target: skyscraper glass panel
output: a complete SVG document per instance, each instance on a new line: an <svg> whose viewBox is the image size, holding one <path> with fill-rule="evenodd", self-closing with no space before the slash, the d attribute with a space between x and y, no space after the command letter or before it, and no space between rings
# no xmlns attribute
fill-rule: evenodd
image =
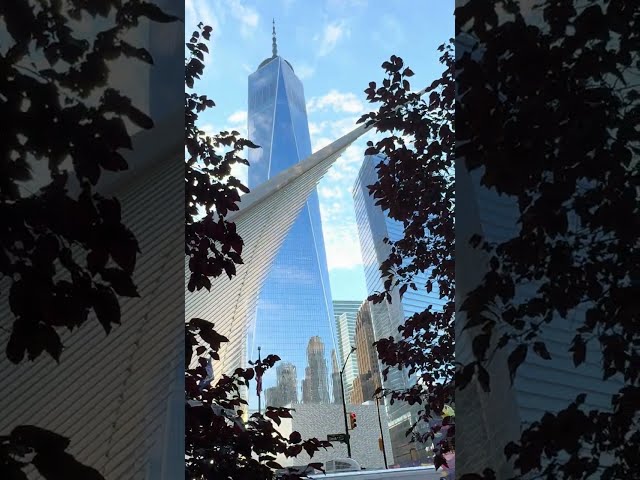
<svg viewBox="0 0 640 480"><path fill-rule="evenodd" d="M350 394L353 382L358 374L358 366L355 354L348 356L352 346L355 346L354 339L355 334L356 316L363 301L340 300L342 301L333 300L333 307L336 323L336 339L339 367L342 368L346 358L347 364L345 367L344 374L345 391L347 401L350 401Z"/></svg>
<svg viewBox="0 0 640 480"><path fill-rule="evenodd" d="M380 207L375 205L375 199L370 195L367 187L377 181L376 165L386 159L382 156L365 156L353 189L354 204L368 295L384 290L379 268L381 263L389 257L390 246L384 242L385 237L395 241L403 236L403 225L387 216ZM440 298L436 285L429 294L424 287L430 272L425 272L414 278L417 288L417 292L409 288L401 300L397 290L392 291L392 303L384 302L377 304L370 303L372 324L376 340L391 336L399 338L398 327L403 324L405 319L416 313L423 311L430 305L435 309L440 309L444 303ZM416 418L417 409L396 401L393 405L387 404L394 456L401 464L413 446L403 433ZM387 378L382 384L386 389L397 390L405 389L415 383L416 379L397 369L391 369Z"/></svg>
<svg viewBox="0 0 640 480"><path fill-rule="evenodd" d="M255 315L250 320L247 350L247 358L254 361L257 357L257 348L261 347L262 354L276 353L287 366L287 385L291 384L293 373L296 378L296 396L289 389L286 397L309 403L329 403L332 395L330 353L335 348L333 326L334 321L318 197L314 190L296 220L280 249L259 293ZM290 64L276 53L274 44L274 56L262 62L256 72L249 76L248 137L262 148L249 150L249 165L248 188L254 188L312 154L303 87ZM274 368L264 375L263 384L264 391L278 386L278 375ZM254 390L250 389L249 410L257 409L257 397ZM267 390L271 393L266 400L285 397L275 395L276 390Z"/></svg>
<svg viewBox="0 0 640 480"><path fill-rule="evenodd" d="M357 349L356 353L358 368L358 382L354 381L354 385L351 400L355 404L373 400L376 391L381 385L381 376L379 366L377 351L374 345L375 337L372 324L370 302L364 302L358 312L356 323L354 341Z"/></svg>

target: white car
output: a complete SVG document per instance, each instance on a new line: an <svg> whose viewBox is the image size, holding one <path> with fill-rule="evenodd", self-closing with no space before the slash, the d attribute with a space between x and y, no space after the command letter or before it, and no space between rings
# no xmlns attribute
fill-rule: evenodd
<svg viewBox="0 0 640 480"><path fill-rule="evenodd" d="M402 480L439 480L444 478L448 478L446 473L442 471L436 471L435 467L431 466L421 466L419 467L414 467L374 470L365 470L323 474L309 475L309 479L344 480L383 480L387 479Z"/></svg>

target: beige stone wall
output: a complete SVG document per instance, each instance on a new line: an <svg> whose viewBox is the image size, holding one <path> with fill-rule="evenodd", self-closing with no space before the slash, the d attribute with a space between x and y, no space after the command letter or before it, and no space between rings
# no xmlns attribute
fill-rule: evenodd
<svg viewBox="0 0 640 480"><path fill-rule="evenodd" d="M316 438L326 440L328 434L344 433L343 405L325 405L301 404L294 407L296 411L292 413L293 419L284 421L278 430L284 435L288 435L293 431L297 431L305 438ZM383 454L378 445L380 434L376 405L347 405L347 412L354 412L357 416L357 428L350 432L351 438L352 458L367 469L384 468ZM284 466L297 465L302 465L312 462L325 462L332 459L347 458L347 445L335 442L331 449L319 451L312 459L304 452L294 459L279 458L278 461ZM393 464L393 455L389 436L386 416L383 408L380 409L383 428L385 447L389 465Z"/></svg>

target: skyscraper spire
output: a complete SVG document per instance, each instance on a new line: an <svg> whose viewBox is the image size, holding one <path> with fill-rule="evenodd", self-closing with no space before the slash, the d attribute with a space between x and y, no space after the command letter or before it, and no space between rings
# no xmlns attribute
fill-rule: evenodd
<svg viewBox="0 0 640 480"><path fill-rule="evenodd" d="M272 33L273 37L272 46L272 56L274 59L277 55L277 47L276 38L275 23L275 19L273 19L273 26Z"/></svg>

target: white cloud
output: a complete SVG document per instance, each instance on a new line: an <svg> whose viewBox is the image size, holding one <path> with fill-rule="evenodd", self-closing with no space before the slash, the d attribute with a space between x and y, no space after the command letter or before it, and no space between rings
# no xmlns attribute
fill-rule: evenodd
<svg viewBox="0 0 640 480"><path fill-rule="evenodd" d="M325 247L327 254L327 265L329 270L352 268L362 264L359 239L355 222L345 225L334 227L324 227L328 223L323 219L323 229L324 233Z"/></svg>
<svg viewBox="0 0 640 480"><path fill-rule="evenodd" d="M248 166L241 164L234 164L231 169L231 174L237 178L241 181L243 185L247 185L248 181ZM240 195L244 195L243 191L239 191Z"/></svg>
<svg viewBox="0 0 640 480"><path fill-rule="evenodd" d="M315 111L325 111L329 109L335 112L349 113L353 114L362 113L364 112L364 105L357 95L351 92L342 93L332 88L326 95L311 98L307 103L307 110L310 114Z"/></svg>
<svg viewBox="0 0 640 480"><path fill-rule="evenodd" d="M328 265L329 270L354 268L362 264L361 255L351 191L359 170L363 157L366 138L349 147L330 169L320 183L318 189ZM323 122L328 130L332 122Z"/></svg>
<svg viewBox="0 0 640 480"><path fill-rule="evenodd" d="M346 117L328 123L328 128L330 133L332 137L338 138L350 132L354 129L358 127L357 121L360 116Z"/></svg>
<svg viewBox="0 0 640 480"><path fill-rule="evenodd" d="M296 72L298 77L302 80L308 79L308 78L312 77L315 72L315 68L309 65L305 64L301 64L296 66Z"/></svg>
<svg viewBox="0 0 640 480"><path fill-rule="evenodd" d="M325 129L326 125L327 122L321 122L319 123L310 121L308 124L309 128L310 135L313 137L316 135L320 134Z"/></svg>
<svg viewBox="0 0 640 480"><path fill-rule="evenodd" d="M321 35L314 36L314 41L318 43L318 56L325 56L334 50L340 40L344 38L348 38L350 35L350 30L344 21L338 21L326 25Z"/></svg>
<svg viewBox="0 0 640 480"><path fill-rule="evenodd" d="M245 124L246 126L247 120L247 111L245 110L240 110L242 111L237 111L235 112L227 118L227 121L232 124Z"/></svg>
<svg viewBox="0 0 640 480"><path fill-rule="evenodd" d="M214 38L220 35L220 23L217 16L213 12L210 6L210 2L199 0L185 0L185 35L190 36L192 32L196 27L198 23L202 22L206 26L212 27L211 37Z"/></svg>
<svg viewBox="0 0 640 480"><path fill-rule="evenodd" d="M334 141L330 138L326 137L318 137L313 139L312 147L312 151L315 152L319 151L319 150L328 145Z"/></svg>
<svg viewBox="0 0 640 480"><path fill-rule="evenodd" d="M211 38L216 38L220 36L221 30L221 25L227 22L227 13L235 21L234 29L239 23L239 31L244 38L251 37L258 25L260 20L260 16L255 8L244 5L241 0L185 0L185 24L187 27L185 33L188 37L199 22L212 27Z"/></svg>
<svg viewBox="0 0 640 480"><path fill-rule="evenodd" d="M351 190L359 169L363 156L364 143L360 141L345 150L329 170L318 186L318 190L328 266L329 271L354 268L362 264L359 241L352 199ZM326 136L316 136L313 143L315 151L322 146L331 142L337 138L336 130L343 129L348 122L350 130L353 126L348 118L332 122L326 121L311 124L313 130L323 132Z"/></svg>
<svg viewBox="0 0 640 480"><path fill-rule="evenodd" d="M357 126L356 122L359 117L352 117L350 116L331 121L325 120L318 122L309 122L309 129L312 140L312 151L315 152L332 142L353 130Z"/></svg>
<svg viewBox="0 0 640 480"><path fill-rule="evenodd" d="M363 7L367 5L367 0L327 0L327 8L334 10L347 10L356 7Z"/></svg>
<svg viewBox="0 0 640 480"><path fill-rule="evenodd" d="M330 186L323 186L318 189L318 191L320 198L324 199L328 199L343 198L345 191L337 186L332 187Z"/></svg>
<svg viewBox="0 0 640 480"><path fill-rule="evenodd" d="M254 8L243 5L240 0L227 0L229 12L240 24L240 32L244 37L248 37L252 35L258 25L260 17L258 13Z"/></svg>
<svg viewBox="0 0 640 480"><path fill-rule="evenodd" d="M288 12L291 7L295 2L295 0L282 0L283 8L286 11L284 12Z"/></svg>
<svg viewBox="0 0 640 480"><path fill-rule="evenodd" d="M395 16L385 16L381 18L382 23L382 27L377 29L372 30L375 41L381 46L386 49L390 47L396 47L402 44L406 41L406 35L401 23Z"/></svg>
<svg viewBox="0 0 640 480"><path fill-rule="evenodd" d="M348 147L344 153L338 158L334 164L329 170L326 175L327 180L334 182L340 182L346 191L350 192L353 184L357 176L364 155L365 146L359 142Z"/></svg>
<svg viewBox="0 0 640 480"><path fill-rule="evenodd" d="M205 135L208 136L212 136L217 132L213 124L205 124L200 126L199 125L200 130L204 131Z"/></svg>

